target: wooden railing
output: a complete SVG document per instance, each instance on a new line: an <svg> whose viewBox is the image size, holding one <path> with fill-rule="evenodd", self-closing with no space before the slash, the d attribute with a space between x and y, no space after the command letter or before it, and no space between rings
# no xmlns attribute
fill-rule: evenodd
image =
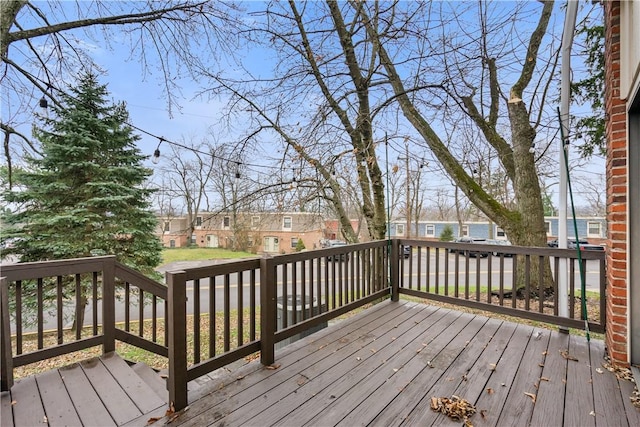
<svg viewBox="0 0 640 427"><path fill-rule="evenodd" d="M582 250L580 263L576 249L539 248L496 245L427 242L416 240L398 240L395 245L411 246L410 257L399 263L398 293L405 294L548 323L564 327L584 329L585 317L580 303L581 291L580 267L585 274L587 295L598 308L587 314L590 331L604 333L606 321L605 296L606 280L604 251ZM567 317L559 317L561 299L556 278L560 276L562 262L567 263Z"/></svg>
<svg viewBox="0 0 640 427"><path fill-rule="evenodd" d="M169 396L176 409L187 406L187 383L234 361L259 351L262 364L269 365L274 363L276 344L323 325L329 320L375 300L388 297L390 292L387 270L388 241L374 242L258 259L252 259L166 273L170 316L169 331L169 357L170 363L168 380ZM204 329L196 319L207 319L208 323ZM192 315L194 320L192 330L187 329ZM192 336L191 345L187 345L187 336ZM221 319L216 319L216 313L221 313Z"/></svg>
<svg viewBox="0 0 640 427"><path fill-rule="evenodd" d="M2 390L11 387L13 368L89 347L102 346L104 352L114 351L116 341L122 341L168 358L169 373L167 383L170 399L176 411L187 406L187 382L255 353L266 366L274 363L276 349L294 339L317 330L330 320L369 303L386 298L396 300L403 294L532 319L567 327L581 327L583 323L576 298L579 293L578 266L575 251L555 249L476 245L393 239L276 256L267 256L166 273L166 286L116 262L113 256L3 266L1 287L2 317ZM593 331L603 331L605 322L604 253L582 252L582 267L586 269L589 288L600 292L599 311L589 324ZM557 285L540 282L546 275L531 267L542 262L556 278L563 258L569 260L569 317L558 317ZM77 328L71 336L64 316L72 314L77 318L87 312L88 328ZM26 352L23 343L28 334L35 335L38 347ZM32 325L26 323L28 307L36 314ZM474 252L489 253L488 257L470 256ZM411 246L405 259L404 245ZM53 302L45 311L45 301Z"/></svg>
<svg viewBox="0 0 640 427"><path fill-rule="evenodd" d="M113 256L106 256L68 260L2 265L2 309L1 324L3 340L2 374L2 391L11 387L13 368L96 346L102 346L104 353L114 351L116 339L164 356L168 355L168 334L160 332L159 319L164 318L167 294L165 286L117 262ZM116 323L116 308L124 313L124 322ZM80 323L85 327L74 327L68 319L80 320L89 317ZM35 337L35 345L25 348L27 337L31 343ZM138 325L138 331L131 331L133 321Z"/></svg>

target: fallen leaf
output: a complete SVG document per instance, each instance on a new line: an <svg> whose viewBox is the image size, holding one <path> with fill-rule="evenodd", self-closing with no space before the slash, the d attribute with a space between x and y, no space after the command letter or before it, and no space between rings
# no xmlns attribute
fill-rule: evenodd
<svg viewBox="0 0 640 427"><path fill-rule="evenodd" d="M576 361L576 362L579 361L577 358L571 355L570 355L568 350L560 350L560 354L563 355L561 356L567 360Z"/></svg>
<svg viewBox="0 0 640 427"><path fill-rule="evenodd" d="M277 369L282 365L278 364L271 364L273 365L269 365L265 367L265 369L270 370L275 370Z"/></svg>
<svg viewBox="0 0 640 427"><path fill-rule="evenodd" d="M480 414L483 419L487 418L486 417L486 415L487 411L483 409L484 410L480 410Z"/></svg>
<svg viewBox="0 0 640 427"><path fill-rule="evenodd" d="M422 348L421 348L417 350L416 349L416 353L420 353L422 350Z"/></svg>
<svg viewBox="0 0 640 427"><path fill-rule="evenodd" d="M308 378L302 375L301 375L299 379L298 377L297 384L300 386L304 385L307 381L308 383Z"/></svg>
<svg viewBox="0 0 640 427"><path fill-rule="evenodd" d="M541 353L543 354L541 355L545 355L545 357L548 353L549 352L545 351Z"/></svg>
<svg viewBox="0 0 640 427"><path fill-rule="evenodd" d="M17 402L16 400L15 400L14 399L11 403L12 406L18 403Z"/></svg>
<svg viewBox="0 0 640 427"><path fill-rule="evenodd" d="M239 376L235 379L240 380L241 380L245 378L244 374L243 376Z"/></svg>
<svg viewBox="0 0 640 427"><path fill-rule="evenodd" d="M490 370L493 371L497 370L496 369L496 366L498 365L494 364L490 364L489 367L490 365Z"/></svg>
<svg viewBox="0 0 640 427"><path fill-rule="evenodd" d="M398 368L394 368L393 370L394 372L398 372L399 369Z"/></svg>
<svg viewBox="0 0 640 427"><path fill-rule="evenodd" d="M356 360L361 361L361 357L356 357Z"/></svg>
<svg viewBox="0 0 640 427"><path fill-rule="evenodd" d="M531 398L533 403L535 404L536 400L536 394L525 392L524 393L525 395Z"/></svg>
<svg viewBox="0 0 640 427"><path fill-rule="evenodd" d="M373 353L376 353L376 350L372 348L372 349L369 350Z"/></svg>
<svg viewBox="0 0 640 427"><path fill-rule="evenodd" d="M48 424L48 419L46 415L43 417L43 423Z"/></svg>
<svg viewBox="0 0 640 427"><path fill-rule="evenodd" d="M503 387L506 387L506 384L505 383L501 383L502 388Z"/></svg>
<svg viewBox="0 0 640 427"><path fill-rule="evenodd" d="M545 377L540 377L540 381L544 381L548 382L550 381L549 378Z"/></svg>
<svg viewBox="0 0 640 427"><path fill-rule="evenodd" d="M589 414L590 415L595 417L596 415L595 411L592 410Z"/></svg>
<svg viewBox="0 0 640 427"><path fill-rule="evenodd" d="M495 391L491 388L487 388L486 390L489 395L493 394L494 392Z"/></svg>
<svg viewBox="0 0 640 427"><path fill-rule="evenodd" d="M167 379L168 377L168 375L166 374L160 374L160 377L163 379Z"/></svg>
<svg viewBox="0 0 640 427"><path fill-rule="evenodd" d="M600 368L597 368L595 369L597 373L602 374L603 374L604 371Z"/></svg>
<svg viewBox="0 0 640 427"><path fill-rule="evenodd" d="M147 425L150 425L160 420L162 418L160 417L151 417L147 422L146 426Z"/></svg>

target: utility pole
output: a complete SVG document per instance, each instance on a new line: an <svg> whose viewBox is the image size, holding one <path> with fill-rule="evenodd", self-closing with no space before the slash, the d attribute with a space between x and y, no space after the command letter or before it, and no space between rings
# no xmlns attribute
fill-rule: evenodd
<svg viewBox="0 0 640 427"><path fill-rule="evenodd" d="M406 238L411 238L411 229L412 207L412 203L410 195L411 189L409 156L408 143L405 143L405 159L406 181Z"/></svg>

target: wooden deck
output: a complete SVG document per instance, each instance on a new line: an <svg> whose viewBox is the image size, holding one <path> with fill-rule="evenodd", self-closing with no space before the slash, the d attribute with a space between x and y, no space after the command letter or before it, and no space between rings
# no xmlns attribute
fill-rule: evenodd
<svg viewBox="0 0 640 427"><path fill-rule="evenodd" d="M602 368L604 349L602 342L523 325L421 304L387 301L284 348L276 353L276 364L267 369L255 361L234 370L219 370L218 377L190 390L188 410L156 421L154 425L187 426L281 425L285 426L424 425L461 425L463 421L454 421L430 409L431 398L458 396L474 405L478 411L468 419L475 426L495 425L541 426L640 426L640 412L629 401L635 385ZM108 356L21 380L10 391L2 394L2 426L43 425L43 419L50 425L146 425L150 418L165 415L166 394L157 374L143 381L129 373L123 377L127 364L116 356Z"/></svg>
<svg viewBox="0 0 640 427"><path fill-rule="evenodd" d="M10 392L2 392L0 426L100 426L145 425L151 416L164 416L168 407L167 402L168 396L164 382L159 375L144 364L130 366L116 354L112 353L88 360L63 368L52 370L33 376L17 380Z"/></svg>

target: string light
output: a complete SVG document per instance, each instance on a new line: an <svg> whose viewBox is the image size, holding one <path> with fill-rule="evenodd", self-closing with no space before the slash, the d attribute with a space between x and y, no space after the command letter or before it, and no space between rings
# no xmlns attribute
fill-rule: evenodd
<svg viewBox="0 0 640 427"><path fill-rule="evenodd" d="M152 163L157 164L159 163L160 159L160 154L161 156L160 150L160 146L164 140L164 139L162 136L159 140L159 142L155 150L154 151L152 159Z"/></svg>

